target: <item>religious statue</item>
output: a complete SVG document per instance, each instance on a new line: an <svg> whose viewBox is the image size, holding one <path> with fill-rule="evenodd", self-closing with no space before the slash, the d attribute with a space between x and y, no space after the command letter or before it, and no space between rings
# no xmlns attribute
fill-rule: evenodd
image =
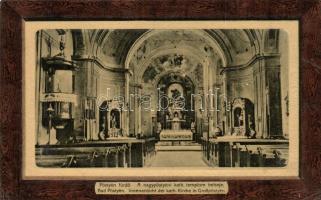
<svg viewBox="0 0 321 200"><path fill-rule="evenodd" d="M116 126L117 124L115 114L113 113L111 117L111 129L113 137L116 137L117 135L117 134L116 131L117 133Z"/></svg>
<svg viewBox="0 0 321 200"><path fill-rule="evenodd" d="M191 126L191 130L194 134L195 130L195 123L196 122L192 121Z"/></svg>
<svg viewBox="0 0 321 200"><path fill-rule="evenodd" d="M103 129L99 132L98 136L99 140L105 140L107 136L106 135L105 118L106 119L104 115L102 118L102 120L103 122L101 126L102 128Z"/></svg>
<svg viewBox="0 0 321 200"><path fill-rule="evenodd" d="M242 110L239 116L238 114L238 121L239 123L238 122L239 126L243 126L243 112Z"/></svg>
<svg viewBox="0 0 321 200"><path fill-rule="evenodd" d="M50 138L49 136L50 139L49 144L57 144L58 142L56 133L56 129L52 126L51 125L50 132Z"/></svg>
<svg viewBox="0 0 321 200"><path fill-rule="evenodd" d="M98 136L99 140L105 140L106 138L105 132L105 128L104 128L99 132Z"/></svg>
<svg viewBox="0 0 321 200"><path fill-rule="evenodd" d="M159 134L161 132L162 128L162 126L160 122L157 122L157 133Z"/></svg>
<svg viewBox="0 0 321 200"><path fill-rule="evenodd" d="M248 136L248 138L255 139L256 137L256 131L252 128L250 128L250 132Z"/></svg>
<svg viewBox="0 0 321 200"><path fill-rule="evenodd" d="M193 135L193 140L196 140L196 136L195 133L196 135L195 123L193 120L191 123L191 131Z"/></svg>
<svg viewBox="0 0 321 200"><path fill-rule="evenodd" d="M173 119L171 120L172 124L172 129L175 130L180 130L181 128L181 122L185 120L181 120L179 117L178 112L175 112L174 115Z"/></svg>
<svg viewBox="0 0 321 200"><path fill-rule="evenodd" d="M173 121L176 120L176 121L179 120L178 113L176 111L174 114Z"/></svg>
<svg viewBox="0 0 321 200"><path fill-rule="evenodd" d="M214 133L215 131L215 135L216 137L223 136L223 133L220 127L218 126L216 127Z"/></svg>
<svg viewBox="0 0 321 200"><path fill-rule="evenodd" d="M116 119L114 114L112 114L111 121L111 128L116 128L116 123L117 125Z"/></svg>

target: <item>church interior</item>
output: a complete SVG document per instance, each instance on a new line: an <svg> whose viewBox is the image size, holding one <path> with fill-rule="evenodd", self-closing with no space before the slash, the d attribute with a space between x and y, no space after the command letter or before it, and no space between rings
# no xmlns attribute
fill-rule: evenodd
<svg viewBox="0 0 321 200"><path fill-rule="evenodd" d="M37 129L35 145L36 153L36 162L39 167L211 167L282 167L287 165L289 141L288 122L289 111L288 106L288 40L287 32L277 29L149 29L48 29L38 31L36 37L37 54L36 73L36 102Z"/></svg>

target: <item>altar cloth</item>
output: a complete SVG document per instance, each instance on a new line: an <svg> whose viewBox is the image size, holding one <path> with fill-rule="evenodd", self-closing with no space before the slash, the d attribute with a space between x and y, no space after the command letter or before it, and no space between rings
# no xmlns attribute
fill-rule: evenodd
<svg viewBox="0 0 321 200"><path fill-rule="evenodd" d="M162 130L160 134L160 140L183 140L187 141L188 140L192 140L193 138L193 132L192 134L191 130Z"/></svg>

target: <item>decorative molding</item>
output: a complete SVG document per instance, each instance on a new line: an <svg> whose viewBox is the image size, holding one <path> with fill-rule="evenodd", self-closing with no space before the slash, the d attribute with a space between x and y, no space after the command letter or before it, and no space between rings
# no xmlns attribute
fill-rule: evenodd
<svg viewBox="0 0 321 200"><path fill-rule="evenodd" d="M108 71L120 73L131 73L129 69L121 68L111 67L102 62L99 58L93 56L91 57L84 57L86 56L78 57L72 56L72 60L75 61L81 61L92 62L96 64L103 69L107 70Z"/></svg>
<svg viewBox="0 0 321 200"><path fill-rule="evenodd" d="M252 57L247 63L241 65L229 66L224 68L220 73L220 75L221 75L228 71L232 71L241 70L245 69L254 64L258 61L268 58L280 57L280 54L278 53L273 53L269 54L257 54Z"/></svg>

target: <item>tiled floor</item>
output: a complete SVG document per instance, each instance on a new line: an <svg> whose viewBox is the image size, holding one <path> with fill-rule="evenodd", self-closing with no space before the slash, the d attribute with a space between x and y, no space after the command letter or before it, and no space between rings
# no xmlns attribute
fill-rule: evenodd
<svg viewBox="0 0 321 200"><path fill-rule="evenodd" d="M207 165L203 162L202 157L202 152L200 151L158 151L155 157L152 162L150 167L207 167Z"/></svg>

